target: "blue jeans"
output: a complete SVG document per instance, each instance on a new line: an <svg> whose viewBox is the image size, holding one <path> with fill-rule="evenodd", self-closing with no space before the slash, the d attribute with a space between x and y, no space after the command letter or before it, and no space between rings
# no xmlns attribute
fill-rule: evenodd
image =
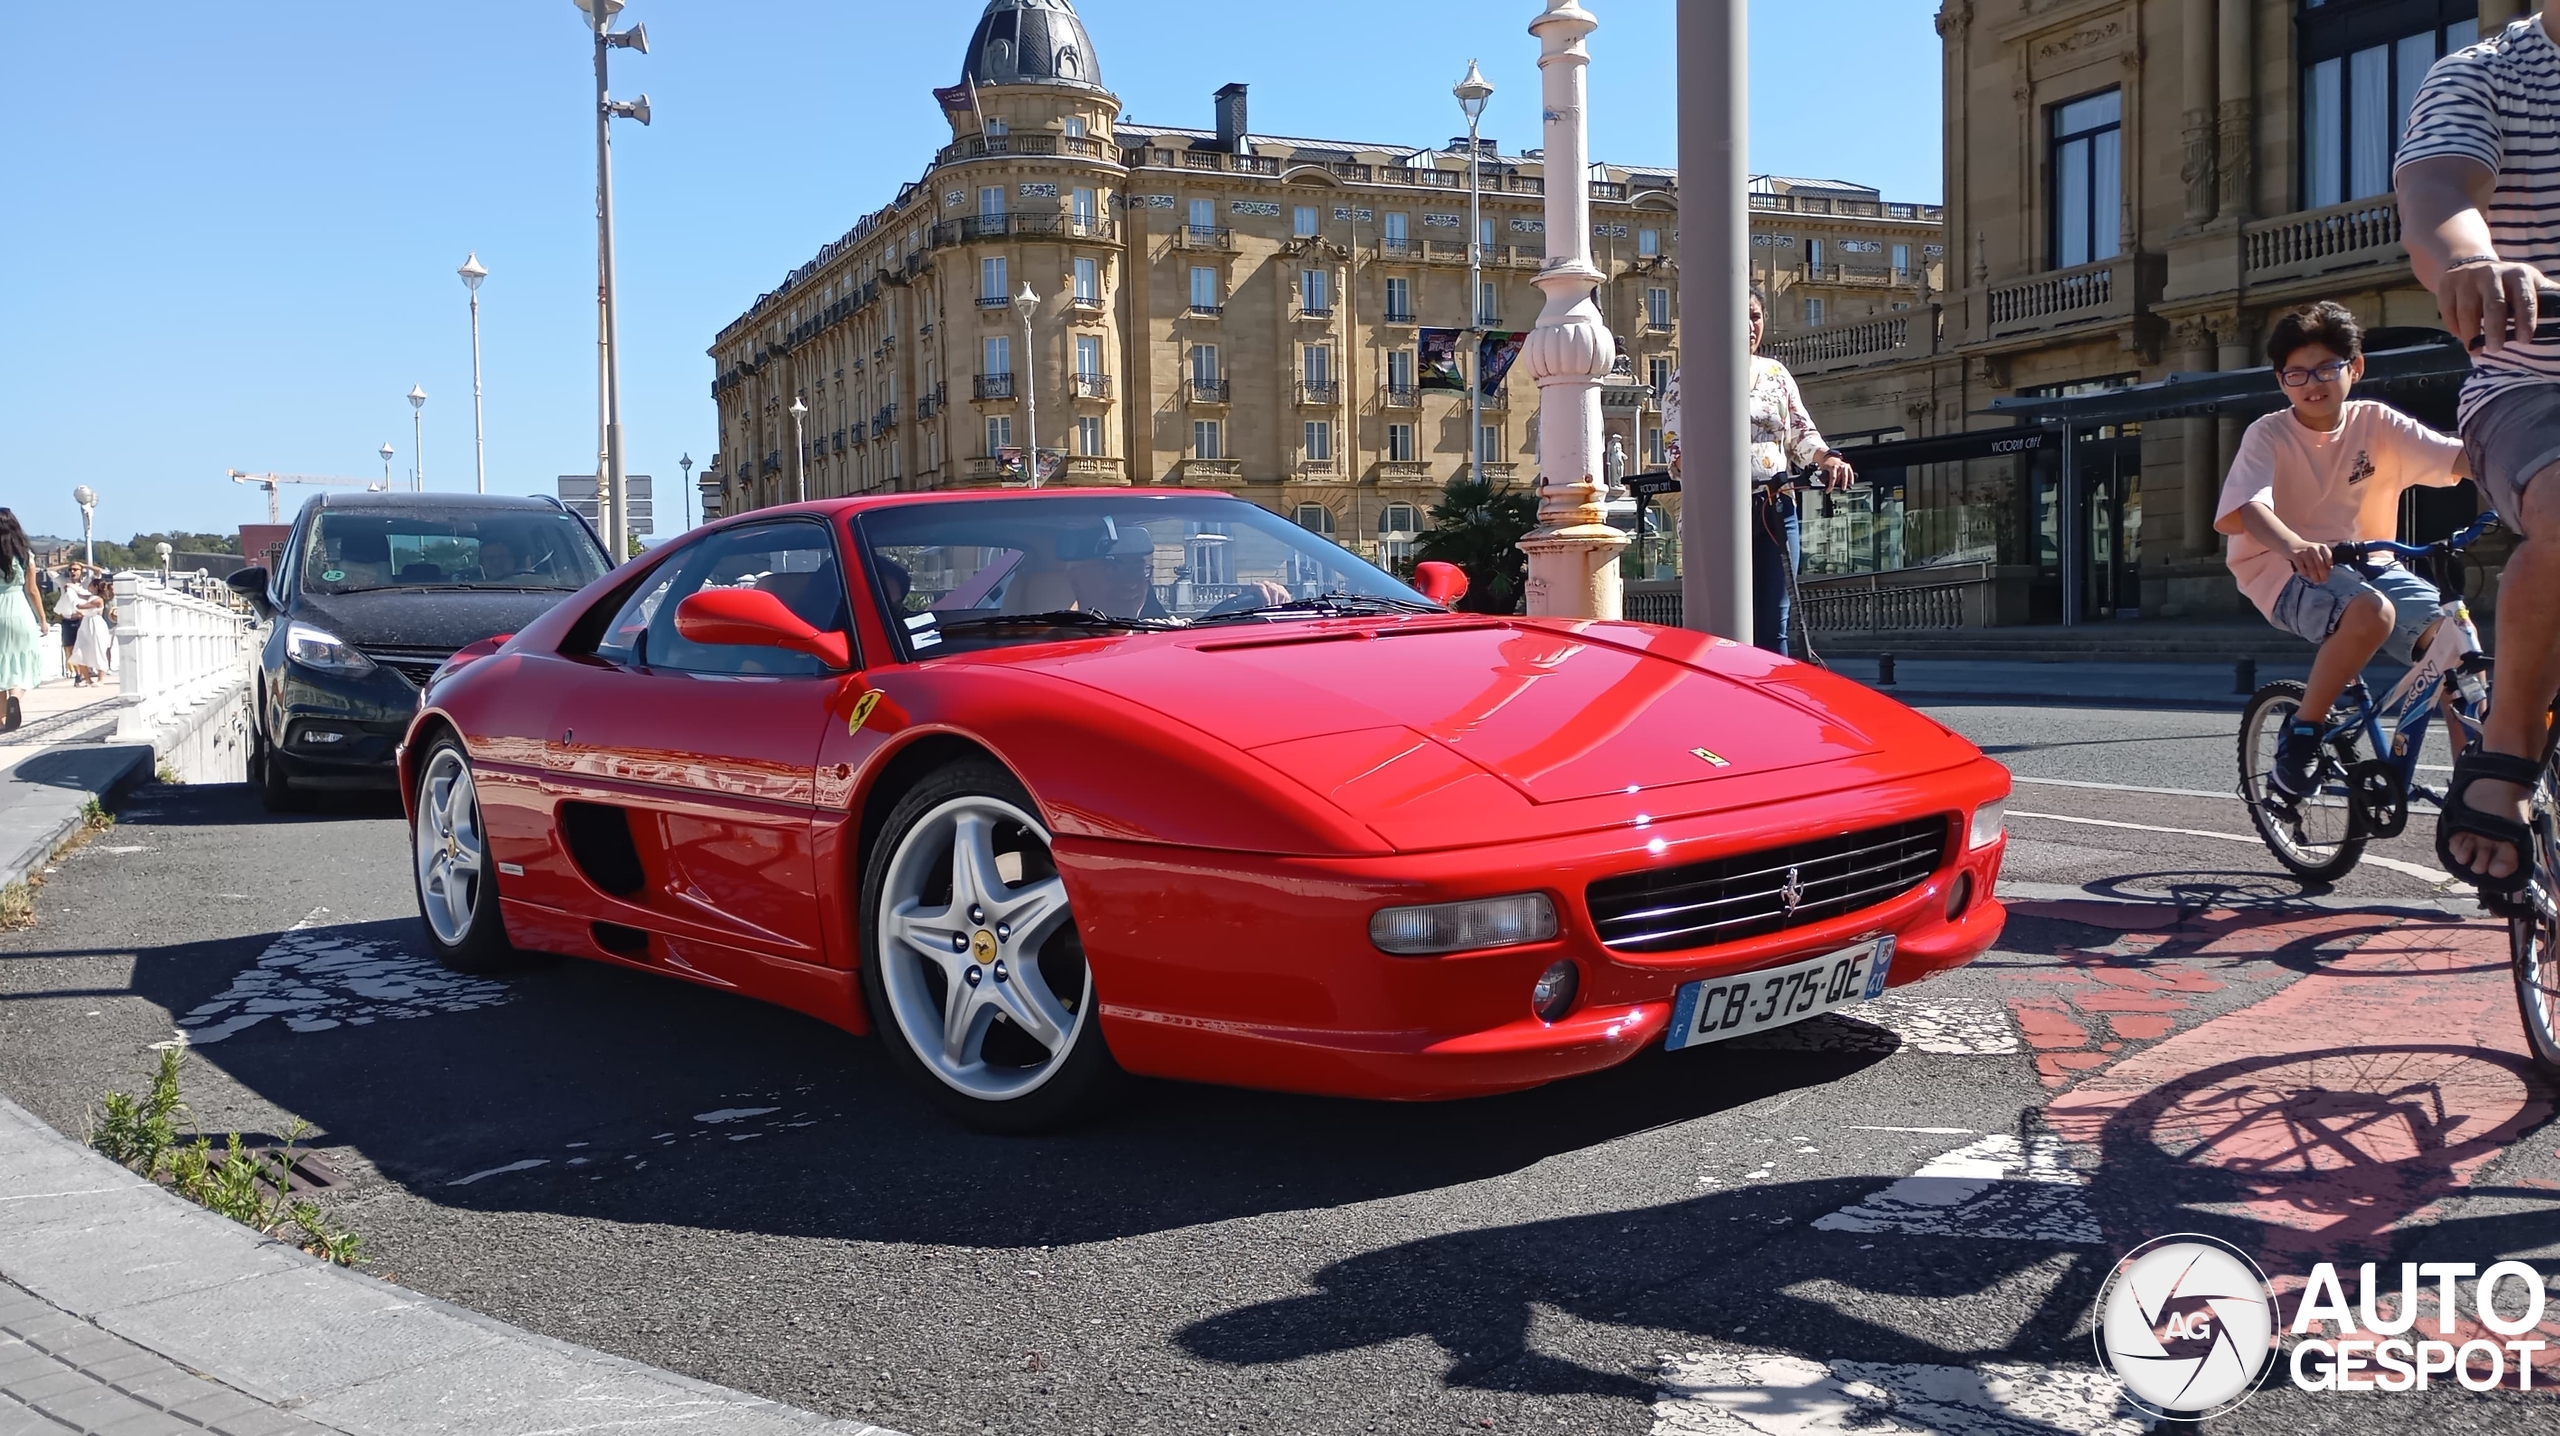
<svg viewBox="0 0 2560 1436"><path fill-rule="evenodd" d="M1787 653L1792 617L1792 576L1801 565L1801 528L1799 507L1792 494L1783 494L1771 501L1755 496L1750 506L1755 646L1783 654Z"/></svg>

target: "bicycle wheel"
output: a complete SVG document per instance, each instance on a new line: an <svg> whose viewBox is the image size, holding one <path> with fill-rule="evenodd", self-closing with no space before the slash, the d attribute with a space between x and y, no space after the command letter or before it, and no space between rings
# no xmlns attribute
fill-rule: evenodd
<svg viewBox="0 0 2560 1436"><path fill-rule="evenodd" d="M2560 916L2555 916L2553 895L2560 894L2560 779L2548 758L2532 804L2534 916L2510 919L2510 941L2514 975L2529 1054L2545 1073L2560 1078Z"/></svg>
<svg viewBox="0 0 2560 1436"><path fill-rule="evenodd" d="M2278 741L2297 713L2305 690L2300 682L2280 681L2261 688L2245 710L2239 734L2238 763L2241 792L2259 834L2280 863L2305 882L2329 883L2353 870L2364 854L2367 838L2356 818L2346 783L2346 771L2357 759L2352 733L2324 747L2316 771L2316 791L2297 801L2277 795L2270 782Z"/></svg>

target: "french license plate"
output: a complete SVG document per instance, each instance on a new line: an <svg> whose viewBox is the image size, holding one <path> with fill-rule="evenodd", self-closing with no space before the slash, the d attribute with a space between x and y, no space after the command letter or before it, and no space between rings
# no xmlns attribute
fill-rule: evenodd
<svg viewBox="0 0 2560 1436"><path fill-rule="evenodd" d="M1674 1051L1789 1025L1821 1014L1873 1000L1885 992L1896 941L1888 935L1856 947L1776 968L1683 984L1678 993L1665 1047Z"/></svg>

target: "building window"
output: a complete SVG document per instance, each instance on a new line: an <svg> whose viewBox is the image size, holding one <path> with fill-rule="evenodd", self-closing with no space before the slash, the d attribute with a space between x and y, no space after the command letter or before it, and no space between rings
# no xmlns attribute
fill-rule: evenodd
<svg viewBox="0 0 2560 1436"><path fill-rule="evenodd" d="M986 421L987 457L997 457L1013 445L1012 418L1008 415L988 416Z"/></svg>
<svg viewBox="0 0 2560 1436"><path fill-rule="evenodd" d="M1820 298L1807 298L1804 303L1805 324L1809 328L1819 328L1824 324L1825 314L1824 300Z"/></svg>
<svg viewBox="0 0 2560 1436"><path fill-rule="evenodd" d="M1098 260L1090 257L1078 257L1074 262L1074 298L1076 302L1089 305L1100 305Z"/></svg>
<svg viewBox="0 0 2560 1436"><path fill-rule="evenodd" d="M981 260L981 275L980 298L984 300L1008 300L1010 293L1008 282L1008 260L1003 257L988 257Z"/></svg>
<svg viewBox="0 0 2560 1436"><path fill-rule="evenodd" d="M1382 238L1391 245L1401 246L1409 243L1409 215L1398 212L1388 212L1382 216Z"/></svg>
<svg viewBox="0 0 2560 1436"><path fill-rule="evenodd" d="M1067 138L1084 138L1088 136L1087 121L1081 116L1067 116L1063 123L1063 133Z"/></svg>
<svg viewBox="0 0 2560 1436"><path fill-rule="evenodd" d="M1401 395L1410 395L1415 391L1417 358L1412 350L1391 350L1386 355L1387 384L1390 392Z"/></svg>
<svg viewBox="0 0 2560 1436"><path fill-rule="evenodd" d="M1891 266L1897 276L1906 275L1910 269L1910 253L1908 244L1894 244L1890 250Z"/></svg>
<svg viewBox="0 0 2560 1436"><path fill-rule="evenodd" d="M1195 199L1189 202L1189 225L1195 231L1206 231L1216 229L1216 216L1215 201L1206 199Z"/></svg>
<svg viewBox="0 0 2560 1436"><path fill-rule="evenodd" d="M1329 346L1318 344L1302 345L1302 374L1305 382L1312 386L1325 386L1330 384L1330 362L1331 350Z"/></svg>
<svg viewBox="0 0 2560 1436"><path fill-rule="evenodd" d="M1820 238L1808 238L1805 246L1807 269L1809 276L1818 278L1823 267L1825 254L1825 241Z"/></svg>
<svg viewBox="0 0 2560 1436"><path fill-rule="evenodd" d="M1306 459L1312 463L1330 463L1332 459L1332 425L1330 421L1306 421L1303 426L1303 443Z"/></svg>
<svg viewBox="0 0 2560 1436"><path fill-rule="evenodd" d="M1383 536L1410 535L1420 532L1417 509L1411 504L1395 503L1384 506L1381 519L1381 532Z"/></svg>
<svg viewBox="0 0 2560 1436"><path fill-rule="evenodd" d="M1294 521L1302 528L1313 533L1329 537L1337 530L1332 510L1320 504L1301 504L1296 507Z"/></svg>
<svg viewBox="0 0 2560 1436"><path fill-rule="evenodd" d="M2419 86L2437 58L2478 41L2477 0L2405 0L2386 6L2304 0L2296 41L2302 61L2302 206L2315 209L2388 192L2392 164Z"/></svg>
<svg viewBox="0 0 2560 1436"><path fill-rule="evenodd" d="M2052 193L2052 251L2054 268L2070 268L2111 258L2119 254L2122 222L2121 92L2113 89L2053 108L2050 177Z"/></svg>
<svg viewBox="0 0 2560 1436"><path fill-rule="evenodd" d="M1209 266L1195 266L1190 270L1191 308L1196 311L1213 312L1218 309L1218 270Z"/></svg>
<svg viewBox="0 0 2560 1436"><path fill-rule="evenodd" d="M1094 458L1104 453L1103 420L1098 416L1084 416L1076 420L1076 434L1077 454Z"/></svg>
<svg viewBox="0 0 2560 1436"><path fill-rule="evenodd" d="M1645 316L1648 329L1660 332L1668 332L1671 327L1671 291L1666 287L1651 287L1645 291Z"/></svg>
<svg viewBox="0 0 2560 1436"><path fill-rule="evenodd" d="M1297 205L1293 211L1293 236L1302 238L1313 237L1319 233L1319 207L1308 205Z"/></svg>
<svg viewBox="0 0 2560 1436"><path fill-rule="evenodd" d="M1656 398L1660 399L1668 393L1672 367L1668 357L1657 356L1649 359L1647 368L1648 382Z"/></svg>
<svg viewBox="0 0 2560 1436"><path fill-rule="evenodd" d="M1410 323L1414 317L1412 303L1411 280L1402 278L1390 278L1385 281L1386 297L1386 321L1392 323Z"/></svg>
<svg viewBox="0 0 2560 1436"><path fill-rule="evenodd" d="M1498 288L1496 282L1486 281L1481 284L1478 300L1477 324L1481 327L1495 325L1498 321Z"/></svg>
<svg viewBox="0 0 2560 1436"><path fill-rule="evenodd" d="M979 189L979 213L982 218L1002 218L1006 212L1005 189L1001 186L987 186Z"/></svg>
<svg viewBox="0 0 2560 1436"><path fill-rule="evenodd" d="M1496 221L1490 218L1484 218L1479 220L1479 229L1478 244L1488 251L1494 248L1496 243Z"/></svg>
<svg viewBox="0 0 2560 1436"><path fill-rule="evenodd" d="M1645 438L1646 464L1656 470L1667 467L1669 461L1664 432L1661 427L1647 427Z"/></svg>
<svg viewBox="0 0 2560 1436"><path fill-rule="evenodd" d="M1075 344L1076 372L1080 377L1099 378L1103 373L1103 338L1097 335L1078 335Z"/></svg>
<svg viewBox="0 0 2560 1436"><path fill-rule="evenodd" d="M1098 212L1096 191L1090 188L1077 188L1072 191L1071 212L1076 229L1080 232L1089 233L1096 229Z"/></svg>
<svg viewBox="0 0 2560 1436"><path fill-rule="evenodd" d="M1302 271L1301 296L1303 311L1312 314L1328 314L1331 310L1329 274L1322 270Z"/></svg>
<svg viewBox="0 0 2560 1436"><path fill-rule="evenodd" d="M1216 460L1223 457L1221 423L1216 420L1196 420L1193 424L1193 457L1205 460Z"/></svg>
<svg viewBox="0 0 2560 1436"><path fill-rule="evenodd" d="M1661 241L1659 229L1639 229L1636 236L1638 256L1644 258L1658 257L1661 252Z"/></svg>
<svg viewBox="0 0 2560 1436"><path fill-rule="evenodd" d="M1215 386L1219 380L1219 356L1217 346L1202 344L1193 346L1190 352L1192 382L1198 386Z"/></svg>
<svg viewBox="0 0 2560 1436"><path fill-rule="evenodd" d="M1476 452L1479 462L1489 463L1498 461L1501 453L1501 429L1495 425L1479 426Z"/></svg>
<svg viewBox="0 0 2560 1436"><path fill-rule="evenodd" d="M1418 447L1416 425L1395 422L1387 427L1387 457L1390 462L1409 463L1417 461Z"/></svg>

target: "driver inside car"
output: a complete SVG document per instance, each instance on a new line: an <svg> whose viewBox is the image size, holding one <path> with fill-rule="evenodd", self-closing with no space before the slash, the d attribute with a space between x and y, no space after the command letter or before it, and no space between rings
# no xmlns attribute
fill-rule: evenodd
<svg viewBox="0 0 2560 1436"><path fill-rule="evenodd" d="M481 539L476 559L482 580L492 582L526 575L529 571L517 553L513 542L501 534L488 534Z"/></svg>
<svg viewBox="0 0 2560 1436"><path fill-rule="evenodd" d="M1173 616L1158 600L1154 585L1155 546L1150 532L1141 526L1112 524L1101 530L1061 536L1060 555L1077 610L1116 617L1162 619Z"/></svg>

